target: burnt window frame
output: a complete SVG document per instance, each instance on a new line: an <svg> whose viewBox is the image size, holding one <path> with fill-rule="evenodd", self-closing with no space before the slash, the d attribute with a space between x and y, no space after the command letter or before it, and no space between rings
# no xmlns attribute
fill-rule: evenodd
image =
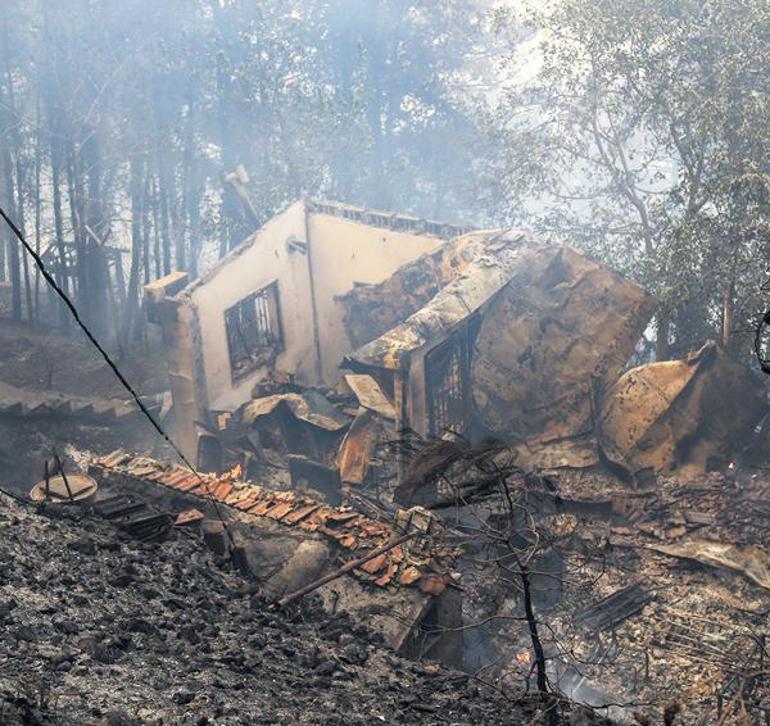
<svg viewBox="0 0 770 726"><path fill-rule="evenodd" d="M279 297L278 280L274 280L250 293L224 310L225 335L227 340L228 356L232 381L236 382L263 366L271 365L284 349L283 330ZM251 332L242 330L241 324L252 315L257 336L264 336L264 341L245 339ZM242 340L240 348L247 354L242 356L233 340L238 332ZM231 322L232 316L238 314L239 322ZM258 300L265 300L264 308L260 309ZM238 329L231 334L231 329L234 325ZM241 360L235 359L238 354Z"/></svg>
<svg viewBox="0 0 770 726"><path fill-rule="evenodd" d="M469 432L471 422L469 417L470 405L470 366L472 349L481 324L481 315L475 314L451 331L446 339L429 350L424 357L425 401L429 436L440 437L449 432L463 436ZM452 355L448 348L455 348L459 358L460 394L459 403L461 414L456 427L450 427L443 421L438 420L439 408L436 391L439 386L431 369L432 361L442 355Z"/></svg>

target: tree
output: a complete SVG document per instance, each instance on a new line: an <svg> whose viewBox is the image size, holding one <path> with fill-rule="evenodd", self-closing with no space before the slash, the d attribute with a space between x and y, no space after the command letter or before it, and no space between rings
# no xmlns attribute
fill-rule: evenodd
<svg viewBox="0 0 770 726"><path fill-rule="evenodd" d="M532 81L511 89L495 115L492 134L506 154L491 164L507 216L531 219L542 228L557 232L645 285L659 296L657 357L667 358L670 340L678 354L712 336L742 354L749 351L752 336L745 334L760 309L761 279L770 236L770 162L767 118L770 86L770 10L763 0L598 0L568 0L531 11L526 18L537 29L541 61Z"/></svg>
<svg viewBox="0 0 770 726"><path fill-rule="evenodd" d="M62 288L71 295L96 333L126 336L125 323L137 324L142 281L180 269L194 277L287 203L303 195L334 197L341 201L443 218L468 220L476 207L473 162L481 140L465 84L482 73L478 62L490 0L413 3L408 0L378 0L369 4L344 0L204 0L125 0L62 0L56 4L7 0L4 10L14 33L0 37L0 178L4 200L34 233ZM15 246L0 246L0 274L11 278L16 318L36 300ZM250 180L248 206L227 180L241 166Z"/></svg>
<svg viewBox="0 0 770 726"><path fill-rule="evenodd" d="M572 641L586 638L573 623L557 625L552 606L565 595L563 591L592 593L597 580L589 575L591 562L604 571L604 552L598 547L588 553L566 556L577 530L558 521L560 496L547 478L526 472L516 465L516 453L504 444L490 439L474 444L460 437L423 440L412 432L389 445L400 460L406 477L395 493L403 504L421 500L425 507L445 515L446 540L456 543L463 552L464 632L474 632L479 643L487 643L485 662L465 664L489 682L527 697L534 692L540 711L539 723L562 723L570 701L561 697L563 673L580 666ZM568 572L563 565L568 561L573 565ZM597 663L583 660L582 665Z"/></svg>

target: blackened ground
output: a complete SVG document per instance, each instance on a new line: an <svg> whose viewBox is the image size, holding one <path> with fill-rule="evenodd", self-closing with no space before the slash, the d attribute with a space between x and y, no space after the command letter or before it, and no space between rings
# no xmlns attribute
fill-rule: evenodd
<svg viewBox="0 0 770 726"><path fill-rule="evenodd" d="M0 499L0 723L88 724L323 723L329 724L416 723L527 723L532 717L531 708L505 699L465 675L401 659L374 642L344 615L327 616L310 597L289 612L273 612L253 591L253 587L229 571L193 538L181 532L165 543L149 545L122 538L107 522L83 517L69 509L40 513L3 495Z"/></svg>
<svg viewBox="0 0 770 726"><path fill-rule="evenodd" d="M30 417L7 414L0 415L0 487L24 494L42 477L43 461L57 451L69 470L84 469L86 460L121 448L138 453L154 454L160 458L175 458L148 422L138 417L106 422L54 415ZM33 331L26 325L0 318L0 380L15 387L37 391L54 391L66 395L117 399L127 401L130 397L103 359L81 332L73 329L71 336ZM137 341L123 354L108 345L122 372L137 391L144 396L157 395L169 386L161 342L157 338L157 331L150 326L151 335L147 341Z"/></svg>
<svg viewBox="0 0 770 726"><path fill-rule="evenodd" d="M65 394L85 396L128 398L125 390L96 349L86 339L83 333L73 327L71 334L66 336L53 332L35 332L27 325L0 318L0 379L14 386L39 390L55 390ZM161 392L168 387L162 344L157 335L158 331L150 325L148 341L133 341L130 349L122 353L105 341L112 355L133 387L144 395Z"/></svg>

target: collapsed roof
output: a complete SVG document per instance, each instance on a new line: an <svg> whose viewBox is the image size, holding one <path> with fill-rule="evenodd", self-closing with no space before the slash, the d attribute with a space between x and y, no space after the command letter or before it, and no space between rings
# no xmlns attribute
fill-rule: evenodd
<svg viewBox="0 0 770 726"><path fill-rule="evenodd" d="M418 368L426 353L475 317L469 348L464 357L466 392L459 394L481 428L518 445L529 461L553 465L587 465L597 462L598 454L592 434L592 419L598 396L616 381L654 311L656 300L636 284L566 247L519 230L470 233L403 267L382 284L354 291L344 301L348 308L348 325L357 332L359 318L371 317L377 299L382 300L380 317L370 329L383 327L383 319L423 302L411 315L345 358L345 367L365 371L403 371ZM356 314L352 304L365 301L364 309ZM422 302L437 287L439 292Z"/></svg>

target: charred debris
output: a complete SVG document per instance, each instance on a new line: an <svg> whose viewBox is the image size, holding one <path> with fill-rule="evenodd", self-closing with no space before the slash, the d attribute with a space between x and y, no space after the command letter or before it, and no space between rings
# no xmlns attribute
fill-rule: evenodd
<svg viewBox="0 0 770 726"><path fill-rule="evenodd" d="M407 659L440 662L512 694L535 693L544 720L556 722L566 700L584 703L617 721L644 723L770 722L766 640L770 607L770 553L765 547L770 481L746 467L767 410L764 384L713 341L681 360L642 363L637 350L657 303L645 290L571 248L522 230L473 230L306 198L286 208L195 282L177 272L146 286L147 315L162 333L171 392L157 397L154 412L198 471L176 463L161 451L119 449L90 456L84 481L52 469L39 496L48 501L83 498L97 515L142 540L164 539L174 530L193 532L275 606L289 607L307 593L331 619L341 612ZM10 388L3 416L31 415L49 405L71 416L74 404L44 396L32 406L13 402ZM93 401L88 415L134 416L137 412Z"/></svg>

